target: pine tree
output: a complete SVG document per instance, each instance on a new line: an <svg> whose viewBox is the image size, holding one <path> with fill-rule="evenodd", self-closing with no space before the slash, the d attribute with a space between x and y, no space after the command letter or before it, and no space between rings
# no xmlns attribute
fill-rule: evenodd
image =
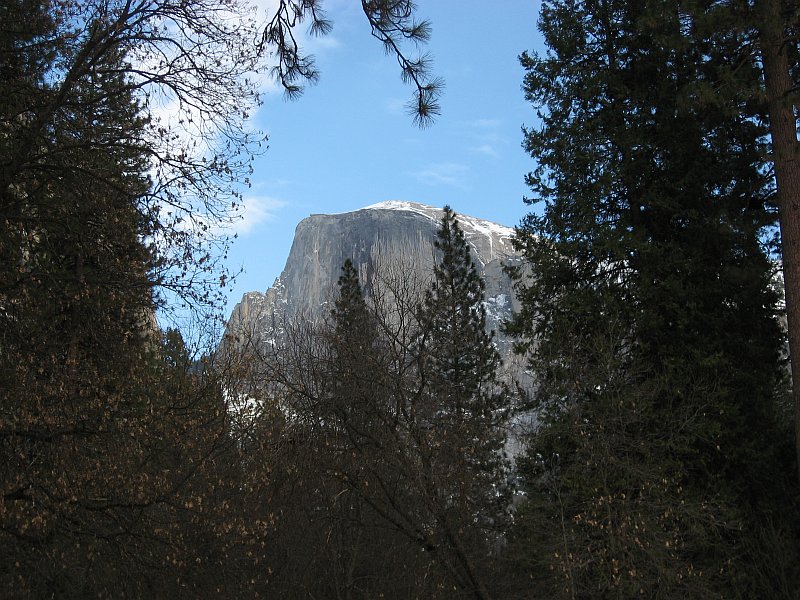
<svg viewBox="0 0 800 600"><path fill-rule="evenodd" d="M392 434L392 403L386 391L389 370L387 346L380 334L375 314L366 302L357 271L351 260L347 259L342 268L342 274L337 282L339 292L331 313L332 321L323 331L325 366L325 391L321 400L320 414L330 413L330 422L342 439L345 454L351 454L353 450L368 456L371 451L381 446L386 436Z"/></svg>
<svg viewBox="0 0 800 600"><path fill-rule="evenodd" d="M213 515L201 509L203 497L210 499L229 489L222 458L230 449L222 392L214 378L189 363L173 332L163 346L155 322L153 251L146 241L153 230L141 199L149 192L148 161L136 142L147 123L141 105L127 90L123 55L110 51L71 86L69 107L54 112L51 126L37 139L37 159L16 173L14 183L2 192L0 315L2 323L0 365L0 586L22 597L148 596L178 591L181 579L192 581L195 590L221 583L212 567L200 576L197 558L220 565L222 545L205 528L223 531L224 509ZM9 134L0 138L0 154L5 169L13 162L18 130L27 124L25 108L34 113L53 92L44 71L22 69L3 83L14 91L2 102L2 122ZM48 18L29 19L22 9L8 21L13 43L26 45L27 63L47 62L48 52L55 51ZM45 3L34 3L29 12L47 14ZM42 25L41 31L24 31L28 22Z"/></svg>
<svg viewBox="0 0 800 600"><path fill-rule="evenodd" d="M375 418L375 404L378 394L378 372L372 368L376 356L378 336L374 321L369 311L361 289L358 273L351 260L346 259L338 283L339 293L332 311L333 325L331 344L331 380L334 385L332 392L333 409L344 422L344 426L350 428L352 434L368 438L368 421Z"/></svg>
<svg viewBox="0 0 800 600"><path fill-rule="evenodd" d="M492 344L491 337L486 331L486 314L484 304L484 283L477 271L463 232L459 226L455 214L449 207L445 207L435 245L440 255L434 267L434 278L430 289L426 293L420 316L424 338L422 342L427 373L433 393L444 409L459 421L474 414L484 416L492 411L491 402L496 399L486 391L497 384L497 371L500 361L498 352Z"/></svg>
<svg viewBox="0 0 800 600"><path fill-rule="evenodd" d="M505 421L509 409L507 389L498 381L499 354L486 330L486 313L484 303L484 284L472 259L470 250L455 214L449 207L445 207L435 245L439 255L434 267L433 280L420 309L421 338L420 347L421 377L426 384L431 403L428 415L435 427L442 427L445 432L457 432L475 455L468 462L477 467L479 463L485 463L488 472L496 472L504 439L500 427ZM466 441L473 438L479 440L476 446Z"/></svg>
<svg viewBox="0 0 800 600"><path fill-rule="evenodd" d="M526 132L525 146L538 163L527 179L543 211L527 216L519 230L519 243L535 276L519 284L523 307L510 328L532 353L531 366L539 377L536 399L544 423L532 437L524 473L532 498L517 528L526 532L531 560L563 576L550 590L571 598L593 593L630 595L662 581L662 596L748 593L741 582L757 587L752 578L737 579L747 565L736 565L738 545L757 528L749 519L786 492L780 477L786 458L775 416L775 391L781 380L777 295L771 286L772 268L762 242L776 216L765 205L771 190L762 173L762 126L730 108L727 97L713 95L723 79L739 78L744 86L756 73L751 63L731 63L727 50L736 41L724 36L701 43L692 35L707 25L694 12L670 1L553 1L544 3L539 26L550 49L545 57L523 55L526 96L541 110L542 126Z"/></svg>
<svg viewBox="0 0 800 600"><path fill-rule="evenodd" d="M271 518L259 496L255 505L242 506L262 482L245 478L231 461L239 457L231 438L220 377L190 357L175 330L161 339L154 316L168 289L192 306L219 310L217 258L219 224L229 222L241 197L238 191L262 136L247 129L248 110L259 102L251 72L260 70L263 49L279 47L282 66L304 62L285 23L310 11L321 32L319 3L280 2L280 13L261 45L253 45L256 23L247 16L247 2L181 1L151 3L13 0L0 4L0 367L0 588L20 597L159 597L225 595L237 597L254 586L255 577L230 577L230 564L263 578L251 545L260 542ZM365 3L364 9L375 34L388 44L427 38L428 26L414 22L412 3ZM427 78L427 62L407 60L397 45L393 46L406 76L416 84L415 113L422 122L436 112L437 85ZM157 98L179 105L183 124L191 123L192 142L150 110ZM249 523L231 514L233 505L254 517Z"/></svg>
<svg viewBox="0 0 800 600"><path fill-rule="evenodd" d="M279 527L280 545L290 557L281 568L295 574L274 589L325 597L348 597L355 594L371 597L391 597L403 591L424 596L435 585L430 566L433 557L419 551L417 512L421 503L417 491L416 453L407 446L395 412L391 366L385 338L380 334L376 314L363 295L357 268L348 259L343 266L330 321L306 329L280 354L292 356L291 363L280 366L275 378L286 385L280 397L295 415L283 435L292 435L292 448L282 460L292 473L292 495L284 498L286 505ZM307 566L310 547L314 549L313 567Z"/></svg>
<svg viewBox="0 0 800 600"><path fill-rule="evenodd" d="M439 536L444 539L455 559L455 571L460 572L466 589L472 589L477 598L489 595L485 574L479 572L480 557L490 551L504 525L508 499L505 482L506 472L503 450L510 395L505 385L498 380L499 356L485 327L484 284L471 257L470 250L455 214L449 207L445 207L435 245L438 252L431 285L420 307L419 375L424 392L417 407L417 425L424 440L421 446L423 470L438 489L427 490L439 504L434 512Z"/></svg>

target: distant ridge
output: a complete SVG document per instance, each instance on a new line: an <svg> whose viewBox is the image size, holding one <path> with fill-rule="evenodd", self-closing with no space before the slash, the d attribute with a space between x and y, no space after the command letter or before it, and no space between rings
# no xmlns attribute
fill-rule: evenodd
<svg viewBox="0 0 800 600"><path fill-rule="evenodd" d="M435 255L434 241L443 209L415 202L391 200L374 204L354 211L336 214L314 214L302 220L297 226L292 246L282 273L266 291L247 292L233 310L228 325L228 334L258 345L277 345L285 333L285 325L295 319L317 320L327 316L343 263L349 257L357 267L364 287L369 291L377 270L386 265L392 265L423 281L430 277ZM502 322L518 307L511 280L503 269L504 264L515 261L519 256L512 246L513 228L467 215L457 216L486 285L487 328L496 331L495 343L506 361L512 360L511 342L500 330Z"/></svg>

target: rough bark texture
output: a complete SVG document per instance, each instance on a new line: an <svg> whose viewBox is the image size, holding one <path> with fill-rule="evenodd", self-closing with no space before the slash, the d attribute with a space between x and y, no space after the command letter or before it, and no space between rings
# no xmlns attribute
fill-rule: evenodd
<svg viewBox="0 0 800 600"><path fill-rule="evenodd" d="M800 147L798 143L795 110L790 95L792 89L785 31L780 17L781 11L781 0L761 0L758 4L760 23L760 43L769 116L781 233L785 290L795 419L796 448L798 464L798 476L800 476L800 161Z"/></svg>

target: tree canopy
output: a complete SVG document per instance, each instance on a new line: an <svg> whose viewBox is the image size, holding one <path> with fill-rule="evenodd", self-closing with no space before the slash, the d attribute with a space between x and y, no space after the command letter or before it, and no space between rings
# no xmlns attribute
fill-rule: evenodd
<svg viewBox="0 0 800 600"><path fill-rule="evenodd" d="M794 0L544 0L539 25L548 49L543 55L523 54L524 92L541 119L523 135L535 169L527 176L533 209L517 229L519 311L508 325L537 382L527 405L513 394L486 322L485 287L456 214L446 206L437 232L432 270L424 275L346 261L323 323L286 323L286 338L269 345L195 349L179 329L161 329L158 311L180 303L213 329L225 283L226 228L235 217L253 158L266 138L248 124L259 103L258 76L269 70L292 98L318 75L296 32L302 23L321 36L331 31L322 0L278 0L263 24L246 0L7 0L0 7L0 587L11 597L517 597L794 598L800 578L797 464L800 448L788 426L792 392L800 437L800 385L789 391L785 338L795 382L800 379L797 119L798 3ZM412 55L431 33L411 0L363 0L361 7L373 35L396 60L414 96L408 108L420 126L438 114L442 82L431 75L428 57ZM517 408L535 417L521 456L506 457L508 421Z"/></svg>
<svg viewBox="0 0 800 600"><path fill-rule="evenodd" d="M247 183L251 160L266 137L250 128L248 119L259 102L256 80L270 52L281 50L281 60L298 53L289 28L268 36L246 2L88 1L11 0L0 5L0 388L0 587L19 597L164 596L248 595L258 588L255 577L269 515L255 477L266 468L244 460L244 442L254 437L245 418L232 418L231 388L246 370L207 352L203 357L191 351L178 331L160 332L158 311L182 303L202 318L220 317L227 227L237 215L240 191ZM371 22L400 53L401 38L410 26L413 41L424 41L427 27L413 23L413 4L376 2L364 5ZM418 86L420 111L433 114L434 88L426 88L423 65L408 60L402 68ZM284 2L297 15L312 5Z"/></svg>
<svg viewBox="0 0 800 600"><path fill-rule="evenodd" d="M538 109L542 125L526 130L525 147L537 163L527 180L541 209L527 216L518 230L518 242L534 276L518 283L523 306L510 328L529 351L538 382L534 400L543 422L532 436L523 471L532 499L519 522L530 544L532 565L551 567L560 577L542 576L554 594L586 598L599 589L602 594L631 595L658 584L659 597L753 595L767 580L745 575L756 559L738 563L737 546L755 548L764 526L758 515L781 513L773 501L791 506L796 489L787 481L787 431L781 419L785 375L781 365L782 337L774 248L768 244L776 224L772 181L765 173L766 126L744 105L759 77L756 58L741 59L741 32L726 28L725 11L704 3L552 0L544 3L539 24L549 50L543 56L523 54L526 96Z"/></svg>

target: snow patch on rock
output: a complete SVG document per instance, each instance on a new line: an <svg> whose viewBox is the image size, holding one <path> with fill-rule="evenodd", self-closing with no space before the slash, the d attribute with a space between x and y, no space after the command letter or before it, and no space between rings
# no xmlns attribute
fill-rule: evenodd
<svg viewBox="0 0 800 600"><path fill-rule="evenodd" d="M389 200L370 205L361 210L390 210L412 212L426 217L431 220L438 221L441 217L442 209L415 202L394 200Z"/></svg>

